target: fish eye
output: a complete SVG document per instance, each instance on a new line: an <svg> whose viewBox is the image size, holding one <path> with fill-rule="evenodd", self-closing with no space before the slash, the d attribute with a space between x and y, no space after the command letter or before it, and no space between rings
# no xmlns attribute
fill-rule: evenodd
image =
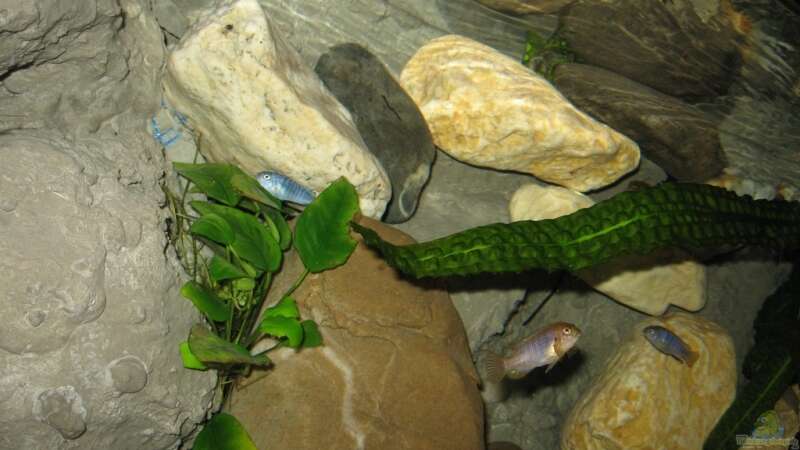
<svg viewBox="0 0 800 450"><path fill-rule="evenodd" d="M570 327L564 327L563 331L563 334L567 335L571 335L573 331L572 330Z"/></svg>

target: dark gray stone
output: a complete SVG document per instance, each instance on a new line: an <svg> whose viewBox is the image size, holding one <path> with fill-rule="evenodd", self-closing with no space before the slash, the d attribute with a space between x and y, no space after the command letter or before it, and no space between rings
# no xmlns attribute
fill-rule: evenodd
<svg viewBox="0 0 800 450"><path fill-rule="evenodd" d="M734 31L726 7L712 12L694 10L694 2L623 0L596 1L592 0L578 0L563 11L561 17L562 25L561 36L565 38L580 61L610 70L665 93L688 101L710 98L726 93L738 66L738 46L741 37Z"/></svg>
<svg viewBox="0 0 800 450"><path fill-rule="evenodd" d="M657 164L670 175L681 181L702 182L720 174L725 164L716 123L703 112L684 102L602 68L580 64L566 63L557 66L554 81L561 92L577 107L636 141L644 155Z"/></svg>
<svg viewBox="0 0 800 450"><path fill-rule="evenodd" d="M416 210L420 194L429 177L436 150L426 122L416 105L377 57L358 44L344 44L332 48L318 60L315 70L326 86L351 113L358 130L370 151L379 159L391 181L393 195L383 219L389 223L400 223L409 219Z"/></svg>

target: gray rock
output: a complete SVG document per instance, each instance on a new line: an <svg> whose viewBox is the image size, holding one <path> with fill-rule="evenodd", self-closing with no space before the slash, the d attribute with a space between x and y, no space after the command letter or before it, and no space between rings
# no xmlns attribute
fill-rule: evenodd
<svg viewBox="0 0 800 450"><path fill-rule="evenodd" d="M513 14L550 14L555 13L562 9L575 0L477 0L482 4L488 7L496 10Z"/></svg>
<svg viewBox="0 0 800 450"><path fill-rule="evenodd" d="M715 97L726 92L734 76L738 57L737 45L740 39L731 24L732 18L725 15L730 9L720 8L715 15L709 15L695 6L695 2L669 1L610 0L606 1L578 0L567 8L561 15L562 27L560 35L569 43L571 49L582 62L610 70L669 95L688 100Z"/></svg>
<svg viewBox="0 0 800 450"><path fill-rule="evenodd" d="M619 304L594 291L572 276L566 276L556 293L542 305L549 292L532 290L509 323L505 334L491 339L485 347L499 352L543 326L556 321L574 322L584 332L577 345L578 353L559 363L548 375L538 369L527 377L509 385L510 395L505 401L487 405L489 440L508 440L516 443L526 450L558 448L561 425L580 395L602 371L608 358L622 339L630 332L632 326L647 316ZM788 263L777 264L755 252L742 252L708 262L709 298L706 307L697 314L721 325L731 334L736 348L737 366L740 370L742 361L752 342L752 322L763 301L787 276L790 268ZM541 307L531 319L531 314Z"/></svg>
<svg viewBox="0 0 800 450"><path fill-rule="evenodd" d="M602 68L582 64L566 63L557 66L554 81L559 90L577 107L636 141L643 153L672 176L681 181L702 182L720 174L725 165L716 124L712 118L696 108L676 98L665 95L655 90Z"/></svg>
<svg viewBox="0 0 800 450"><path fill-rule="evenodd" d="M383 219L389 223L399 223L408 220L416 209L420 193L428 179L436 152L432 137L425 120L414 102L378 59L363 47L357 44L344 44L332 48L318 60L315 70L325 85L351 113L356 126L367 147L378 159L390 178L393 195Z"/></svg>
<svg viewBox="0 0 800 450"><path fill-rule="evenodd" d="M164 198L159 185L165 168L161 151L146 131L146 118L158 107L158 75L163 62L162 35L144 0L43 1L5 3L0 11L0 141L0 266L0 311L5 325L0 328L0 449L176 449L205 418L213 400L215 373L184 370L177 347L199 316L192 305L180 296L181 272L164 234L166 212L159 207Z"/></svg>

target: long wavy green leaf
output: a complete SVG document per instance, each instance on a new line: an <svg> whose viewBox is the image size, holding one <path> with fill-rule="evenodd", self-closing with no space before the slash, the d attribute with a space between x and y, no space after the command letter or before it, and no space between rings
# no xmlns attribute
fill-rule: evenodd
<svg viewBox="0 0 800 450"><path fill-rule="evenodd" d="M550 270L563 269L573 271L601 263L623 254L646 254L660 247L673 246L699 248L722 244L759 244L781 248L797 246L800 241L800 203L779 201L755 200L749 197L741 197L724 189L707 185L684 183L665 183L654 187L623 193L593 206L556 219L494 224L471 229L428 242L397 247L381 239L373 230L355 223L350 223L369 246L377 248L390 265L415 277L427 277L475 274L485 272L517 272L536 268Z"/></svg>

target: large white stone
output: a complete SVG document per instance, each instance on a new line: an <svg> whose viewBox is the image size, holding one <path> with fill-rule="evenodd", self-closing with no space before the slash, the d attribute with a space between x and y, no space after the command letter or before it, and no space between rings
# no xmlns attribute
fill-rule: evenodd
<svg viewBox="0 0 800 450"><path fill-rule="evenodd" d="M283 41L256 0L219 1L215 9L206 11L186 33L169 57L164 82L165 95L173 106L188 117L202 139L200 151L208 160L236 164L251 175L266 169L277 170L318 193L340 176L345 176L355 186L360 198L361 211L368 216L380 219L391 196L391 186L385 171L365 146L347 110L327 91L311 69L303 64L296 51Z"/></svg>
<svg viewBox="0 0 800 450"><path fill-rule="evenodd" d="M479 166L529 173L543 180L581 191L588 191L609 185L638 166L640 155L637 143L578 110L548 82L516 61L484 45L461 36L451 35L432 40L418 51L406 65L401 75L401 83L418 105L429 125L437 146L459 160Z"/></svg>
<svg viewBox="0 0 800 450"><path fill-rule="evenodd" d="M662 315L671 304L690 311L697 311L705 305L707 296L707 279L705 266L697 262L687 253L679 249L664 249L645 255L628 255L616 258L605 263L578 271L576 275L601 292L619 302L637 310L653 315ZM593 205L593 201L585 195L556 186L542 186L531 184L518 188L508 205L512 221L553 219Z"/></svg>

